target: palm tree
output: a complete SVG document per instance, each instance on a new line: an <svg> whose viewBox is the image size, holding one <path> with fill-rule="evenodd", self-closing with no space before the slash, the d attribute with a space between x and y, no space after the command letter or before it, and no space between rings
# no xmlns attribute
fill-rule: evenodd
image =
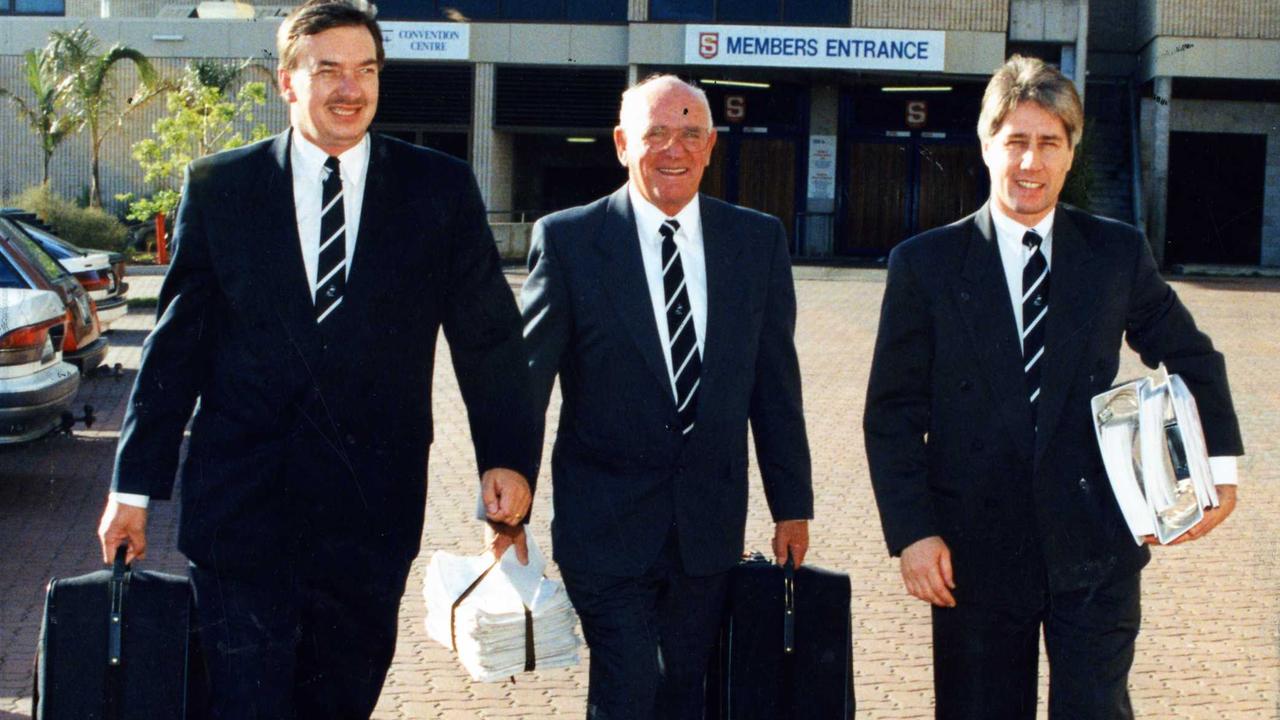
<svg viewBox="0 0 1280 720"><path fill-rule="evenodd" d="M0 97L7 97L15 104L17 111L28 123L40 139L41 148L44 154L42 183L47 186L49 182L51 158L55 150L64 140L78 129L76 119L62 112L64 88L60 87L53 48L51 44L41 51L29 50L24 54L25 62L24 81L35 98L30 102L4 88L0 88Z"/></svg>
<svg viewBox="0 0 1280 720"><path fill-rule="evenodd" d="M92 160L91 171L90 204L95 207L102 207L99 163L101 145L111 127L125 115L155 95L159 88L158 75L149 61L140 51L118 43L99 54L99 42L86 28L80 27L70 31L52 31L50 45L54 48L55 64L64 77L62 84L65 88L67 102L79 122L90 131ZM118 109L111 82L113 68L121 61L129 61L135 66L142 83L142 92L128 99L129 106L123 110Z"/></svg>

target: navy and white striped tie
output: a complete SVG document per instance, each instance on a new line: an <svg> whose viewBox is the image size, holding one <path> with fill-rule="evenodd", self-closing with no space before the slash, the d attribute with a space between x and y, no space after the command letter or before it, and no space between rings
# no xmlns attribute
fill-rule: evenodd
<svg viewBox="0 0 1280 720"><path fill-rule="evenodd" d="M1023 285L1022 308L1023 327L1022 335L1025 387L1034 417L1041 390L1041 368L1043 364L1045 325L1048 308L1050 281L1048 262L1041 249L1042 236L1033 231L1026 231L1022 241L1030 251L1023 270Z"/></svg>
<svg viewBox="0 0 1280 720"><path fill-rule="evenodd" d="M343 190L338 158L330 156L325 162L326 176L323 182L320 242L315 286L315 306L317 323L323 322L341 303L345 286L347 261L346 254L346 222L343 197Z"/></svg>
<svg viewBox="0 0 1280 720"><path fill-rule="evenodd" d="M675 232L679 229L679 223L673 219L667 219L661 225L664 294L669 335L669 350L680 429L686 436L693 428L696 420L697 394L700 381L701 361L697 343L696 329L692 319L693 315L679 251L674 241Z"/></svg>

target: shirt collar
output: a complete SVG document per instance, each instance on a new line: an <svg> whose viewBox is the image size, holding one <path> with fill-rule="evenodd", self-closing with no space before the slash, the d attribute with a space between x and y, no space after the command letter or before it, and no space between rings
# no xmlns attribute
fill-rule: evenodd
<svg viewBox="0 0 1280 720"><path fill-rule="evenodd" d="M311 177L323 180L323 167L329 155L294 129L291 133L292 142L291 158L295 173L300 173L299 177ZM344 187L362 187L366 175L369 153L370 139L367 132L360 142L338 156Z"/></svg>
<svg viewBox="0 0 1280 720"><path fill-rule="evenodd" d="M628 192L636 220L637 230L642 241L659 242L659 228L666 219L671 218L641 196L633 183L628 182ZM673 218L680 224L680 229L689 238L699 237L701 229L700 196L696 193L691 201L684 206Z"/></svg>
<svg viewBox="0 0 1280 720"><path fill-rule="evenodd" d="M1016 247L1021 247L1024 234L1029 229L1034 231L1043 238L1042 245L1050 241L1053 224L1056 213L1056 207L1052 210L1033 227L1029 227L1003 213L993 200L989 205L997 239L1005 243L1011 243Z"/></svg>

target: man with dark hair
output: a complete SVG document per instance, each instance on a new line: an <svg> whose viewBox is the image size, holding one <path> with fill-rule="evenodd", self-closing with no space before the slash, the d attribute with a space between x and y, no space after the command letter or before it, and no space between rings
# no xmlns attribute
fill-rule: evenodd
<svg viewBox="0 0 1280 720"><path fill-rule="evenodd" d="M366 132L376 111L382 54L379 28L368 10L352 3L311 1L296 9L279 29L279 82L293 128L270 140L196 161L189 168L175 227L175 255L161 292L156 328L148 338L122 430L110 499L99 530L105 559L126 542L131 560L145 553L146 502L170 497L184 428L196 407L182 478L179 547L190 560L202 648L209 663L215 718L359 718L371 715L394 651L399 604L422 531L432 430L430 392L437 333L443 326L470 421L487 518L501 533L494 550L505 550L527 514L539 456L542 419L532 408L518 310L503 274L474 179L465 164L437 153Z"/></svg>
<svg viewBox="0 0 1280 720"><path fill-rule="evenodd" d="M594 203L544 217L534 228L529 259L531 273L522 290L525 331L538 407L545 408L558 375L563 400L552 460L554 553L592 653L587 717L593 720L699 720L703 717L704 677L723 607L728 571L741 558L747 505L747 429L750 422L766 497L775 522L773 549L778 561L804 562L813 507L809 454L803 415L800 374L793 338L796 306L785 233L779 219L697 194L716 139L705 94L674 76L653 77L625 92L614 138L619 161L630 171L628 184Z"/></svg>
<svg viewBox="0 0 1280 720"><path fill-rule="evenodd" d="M1108 483L1094 436L1089 399L1110 387L1117 373L1122 338L1153 368L1161 362L1184 379L1198 402L1220 504L1183 538L1202 538L1235 508L1236 457L1243 449L1223 359L1161 276L1143 237L1135 228L1057 203L1083 129L1082 105L1071 81L1042 61L1014 56L990 79L977 127L991 180L991 200L971 216L901 243L892 251L867 395L864 430L871 476L889 552L899 557L907 592L932 604L936 713L940 719L1029 720L1036 715L1038 652L1041 628L1050 660L1050 720L1110 720L1133 717L1126 686L1140 620L1139 573L1151 556L1146 546L1134 543Z"/></svg>

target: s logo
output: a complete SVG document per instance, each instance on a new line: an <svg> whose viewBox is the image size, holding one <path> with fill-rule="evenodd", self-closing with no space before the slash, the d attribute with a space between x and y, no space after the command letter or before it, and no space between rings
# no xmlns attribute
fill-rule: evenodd
<svg viewBox="0 0 1280 720"><path fill-rule="evenodd" d="M711 59L717 56L718 52L718 45L719 37L717 32L704 32L699 34L699 53L702 58L707 59Z"/></svg>

